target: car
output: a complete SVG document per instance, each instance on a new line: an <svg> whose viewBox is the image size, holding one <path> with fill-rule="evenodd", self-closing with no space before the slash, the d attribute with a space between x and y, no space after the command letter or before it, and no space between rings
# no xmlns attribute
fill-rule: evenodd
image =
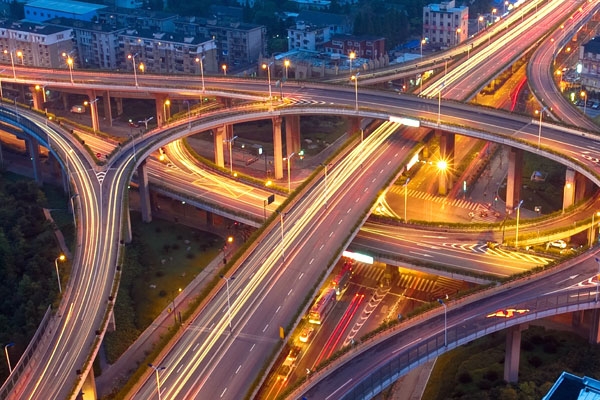
<svg viewBox="0 0 600 400"><path fill-rule="evenodd" d="M314 334L315 330L315 328L313 327L307 327L302 330L300 335L299 337L299 341L304 343L308 343Z"/></svg>
<svg viewBox="0 0 600 400"><path fill-rule="evenodd" d="M131 120L129 120L129 126L132 127L133 127L137 128L141 126L140 123L140 121L136 122Z"/></svg>
<svg viewBox="0 0 600 400"><path fill-rule="evenodd" d="M73 105L70 110L71 114L72 113L82 114L85 113L85 107L82 105Z"/></svg>
<svg viewBox="0 0 600 400"><path fill-rule="evenodd" d="M560 240L556 240L549 243L549 246L552 247L563 249L564 249L567 247L567 243L563 240L558 239Z"/></svg>

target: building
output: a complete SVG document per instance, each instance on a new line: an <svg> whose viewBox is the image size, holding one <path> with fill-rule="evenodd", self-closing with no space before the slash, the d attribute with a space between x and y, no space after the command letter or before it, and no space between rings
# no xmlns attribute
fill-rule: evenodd
<svg viewBox="0 0 600 400"><path fill-rule="evenodd" d="M23 65L47 68L65 68L66 64L62 54L73 52L72 30L68 28L59 27L20 21L8 20L4 20L0 22L0 54L5 64L17 63Z"/></svg>
<svg viewBox="0 0 600 400"><path fill-rule="evenodd" d="M324 45L331 40L330 27L325 25L312 25L308 24L304 21L298 20L295 26L288 29L288 50L300 50L321 51L324 49Z"/></svg>
<svg viewBox="0 0 600 400"><path fill-rule="evenodd" d="M296 17L296 21L303 21L307 24L315 26L328 26L331 35L342 34L351 34L353 31L353 22L349 15L344 15L334 14L316 11L302 10Z"/></svg>
<svg viewBox="0 0 600 400"><path fill-rule="evenodd" d="M600 381L592 378L586 377L581 378L567 372L563 372L549 391L541 400L563 400L567 399L580 400L600 400Z"/></svg>
<svg viewBox="0 0 600 400"><path fill-rule="evenodd" d="M217 62L217 49L214 40L196 36L186 36L179 34L167 32L154 32L147 30L140 31L127 29L120 36L120 46L123 50L123 56L120 61L120 68L132 71L135 62L136 68L143 72L166 74L197 74L201 72L200 62L195 60L202 58L202 67L204 72L217 72L219 68ZM135 56L135 60L131 57Z"/></svg>
<svg viewBox="0 0 600 400"><path fill-rule="evenodd" d="M126 28L117 28L107 24L102 24L98 22L91 22L65 18L57 18L48 21L47 25L52 26L66 28L72 30L72 34L73 46L76 50L72 56L76 68L108 69L112 70L117 69L124 57L122 50L119 46L119 38Z"/></svg>
<svg viewBox="0 0 600 400"><path fill-rule="evenodd" d="M109 25L113 27L136 29L145 29L158 31L171 32L175 31L175 26L174 21L178 18L178 14L142 9L130 9L124 8L113 7L101 9L97 11L97 20L99 23Z"/></svg>
<svg viewBox="0 0 600 400"><path fill-rule="evenodd" d="M300 9L323 10L329 9L331 5L331 1L327 0L291 0L291 2L296 3L297 7Z"/></svg>
<svg viewBox="0 0 600 400"><path fill-rule="evenodd" d="M455 7L455 0L447 1L439 4L429 4L423 8L423 38L426 38L432 46L445 48L455 46L464 41L468 38L468 7L465 6Z"/></svg>
<svg viewBox="0 0 600 400"><path fill-rule="evenodd" d="M356 58L362 58L374 60L382 57L385 53L385 38L381 37L369 36L337 35L331 37L331 41L324 44L324 52L332 54L349 55L350 53L354 53Z"/></svg>
<svg viewBox="0 0 600 400"><path fill-rule="evenodd" d="M591 91L600 92L600 37L596 37L579 47L579 53L578 70L580 77L582 86Z"/></svg>
<svg viewBox="0 0 600 400"><path fill-rule="evenodd" d="M24 5L24 10L25 20L41 22L54 18L71 18L86 21L90 21L96 17L96 12L105 8L107 6L70 0L35 0L29 2Z"/></svg>

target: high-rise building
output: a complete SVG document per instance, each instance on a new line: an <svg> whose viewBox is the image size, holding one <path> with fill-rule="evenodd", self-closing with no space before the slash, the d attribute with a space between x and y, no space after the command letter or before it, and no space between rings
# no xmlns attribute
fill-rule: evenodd
<svg viewBox="0 0 600 400"><path fill-rule="evenodd" d="M447 1L439 4L429 4L423 8L423 38L427 38L428 42L435 47L448 47L455 46L464 41L468 38L468 7L464 6L455 7L455 0Z"/></svg>

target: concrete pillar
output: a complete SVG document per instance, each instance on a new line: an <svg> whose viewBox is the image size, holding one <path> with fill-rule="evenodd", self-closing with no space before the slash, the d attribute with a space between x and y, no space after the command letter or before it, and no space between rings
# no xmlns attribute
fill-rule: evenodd
<svg viewBox="0 0 600 400"><path fill-rule="evenodd" d="M355 134L361 130L362 120L362 118L360 117L351 117L350 122L351 124L350 131L352 135Z"/></svg>
<svg viewBox="0 0 600 400"><path fill-rule="evenodd" d="M506 344L504 370L504 380L510 383L518 383L518 378L520 355L521 333L524 330L528 327L525 323L524 325L519 325L508 328L506 334Z"/></svg>
<svg viewBox="0 0 600 400"><path fill-rule="evenodd" d="M88 90L87 92L89 105L92 124L92 128L94 132L98 131L100 129L99 125L98 110L97 106L98 98L95 90Z"/></svg>
<svg viewBox="0 0 600 400"><path fill-rule="evenodd" d="M95 379L93 368L91 368L84 382L81 390L77 397L78 400L94 400L98 399L97 394Z"/></svg>
<svg viewBox="0 0 600 400"><path fill-rule="evenodd" d="M41 161L39 153L39 143L35 138L30 138L26 140L28 148L28 152L30 157L32 161L34 175L34 179L39 185L43 185L43 181L41 165Z"/></svg>
<svg viewBox="0 0 600 400"><path fill-rule="evenodd" d="M34 86L29 86L30 91L32 95L33 103L33 108L37 110L43 110L43 95L42 91L43 89L38 85L39 89L36 89L36 85L32 85Z"/></svg>
<svg viewBox="0 0 600 400"><path fill-rule="evenodd" d="M206 224L208 227L213 226L214 226L214 214L210 212L207 211L206 214Z"/></svg>
<svg viewBox="0 0 600 400"><path fill-rule="evenodd" d="M110 96L108 89L103 97L104 109L104 115L105 119L110 127L113 127L112 120L111 99Z"/></svg>
<svg viewBox="0 0 600 400"><path fill-rule="evenodd" d="M140 205L142 217L143 222L152 222L152 215L149 189L147 172L146 163L146 159L139 164L137 168L138 186L140 201Z"/></svg>
<svg viewBox="0 0 600 400"><path fill-rule="evenodd" d="M285 119L286 145L286 150L287 154L294 152L297 154L301 150L300 127L300 116L296 115L297 116L286 116Z"/></svg>
<svg viewBox="0 0 600 400"><path fill-rule="evenodd" d="M215 164L220 167L224 169L224 151L223 149L225 144L226 134L226 129L225 125L220 126L213 130L215 160Z"/></svg>
<svg viewBox="0 0 600 400"><path fill-rule="evenodd" d="M159 128L163 126L168 118L165 119L165 115L168 114L166 110L168 106L165 103L168 96L163 94L155 94L155 108L157 125Z"/></svg>
<svg viewBox="0 0 600 400"><path fill-rule="evenodd" d="M580 173L576 171L575 176L575 188L574 199L575 203L579 202L583 200L587 197L591 195L595 189L594 185L592 184L590 180Z"/></svg>
<svg viewBox="0 0 600 400"><path fill-rule="evenodd" d="M565 183L563 191L563 212L567 208L574 204L575 198L575 176L576 174L574 170L567 168L565 176Z"/></svg>
<svg viewBox="0 0 600 400"><path fill-rule="evenodd" d="M68 96L69 95L65 93L61 93L60 97L62 101L63 105L63 109L65 110L69 110Z"/></svg>
<svg viewBox="0 0 600 400"><path fill-rule="evenodd" d="M506 199L506 213L511 214L520 201L520 191L522 183L523 152L522 150L511 147L509 151L507 180Z"/></svg>
<svg viewBox="0 0 600 400"><path fill-rule="evenodd" d="M117 117L123 114L123 102L122 98L114 98L116 109L116 115Z"/></svg>
<svg viewBox="0 0 600 400"><path fill-rule="evenodd" d="M592 344L600 344L600 310L598 308L590 310L591 315L590 328L589 342Z"/></svg>
<svg viewBox="0 0 600 400"><path fill-rule="evenodd" d="M571 325L574 327L581 327L584 321L584 311L575 311L571 313Z"/></svg>
<svg viewBox="0 0 600 400"><path fill-rule="evenodd" d="M455 134L441 131L440 134L440 161L445 162L445 168L438 171L439 177L438 193L441 195L446 195L448 191L448 188L452 186L453 177L452 172L454 170L455 144Z"/></svg>
<svg viewBox="0 0 600 400"><path fill-rule="evenodd" d="M273 125L273 134L274 156L274 179L283 179L283 157L282 138L281 129L282 121L281 117L275 117L272 119Z"/></svg>

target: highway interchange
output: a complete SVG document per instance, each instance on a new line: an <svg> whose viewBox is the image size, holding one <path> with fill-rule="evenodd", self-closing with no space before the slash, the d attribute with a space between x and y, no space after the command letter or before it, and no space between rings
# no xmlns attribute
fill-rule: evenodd
<svg viewBox="0 0 600 400"><path fill-rule="evenodd" d="M274 229L262 242L274 253L262 252L250 255L248 261L250 268L232 282L232 321L236 321L236 327L228 334L228 319L224 315L223 289L219 293L213 311L218 317L213 321L204 317L198 321L197 330L182 347L189 350L200 337L204 344L209 337L222 351L217 353L216 348L203 348L198 356L182 359L173 355L181 373L187 380L176 377L173 368L164 386L171 393L188 392L192 395L223 395L230 399L244 393L255 371L248 371L235 379L220 379L220 369L212 362L213 373L189 378L192 368L207 357L217 360L230 371L243 368L234 357L224 357L225 354L246 354L247 365L259 365L265 354L253 353L246 344L249 339L256 341L256 346L270 348L277 340L276 326L287 324L282 307L290 307L301 299L319 276L323 265L329 265L332 253L314 254L316 249L335 236L335 232L315 234L306 239L314 242L299 246L308 232L316 232L317 226L338 226L338 231L349 232L356 222L356 217L344 217L342 210L364 210L372 201L371 193L375 193L396 171L391 160L402 162L412 147L407 138L391 137L374 135L356 148L362 150L334 169L329 182L331 190L329 205L337 204L335 213L323 212L323 194L307 193L312 202L299 201L286 215L286 260L280 264L278 255L281 244L278 230ZM69 372L28 386L32 393L55 393L57 398L66 398L71 388L68 383L75 377L73 372L83 365L87 354L62 349L83 349L94 341L102 316L100 311L110 295L111 278L116 269L116 247L119 243L121 202L134 162L131 147L127 147L111 161L107 172L93 166L81 147L67 142L49 127L47 133L62 156L67 155L72 171L84 182L77 182L82 211L79 220L82 227L98 226L102 229L83 229L82 247L86 249L76 264L96 267L80 269L74 281L82 286L73 286L68 296L63 299L55 339L61 345L52 347L45 357L46 370ZM451 131L458 125L481 129L476 135L503 141L509 138L517 138L529 143L521 147L531 147L538 140L538 129L529 119L455 104L444 104L440 111L443 116L440 126ZM435 126L438 115L438 102L412 99L408 97L361 89L359 115L380 118L387 115L409 116L423 119L425 125ZM569 144L563 143L564 129L544 126L544 146L560 144L570 163L598 184L595 173L597 160L584 154L598 154L598 148L594 140L580 134L572 135ZM297 87L297 93L326 105L320 110L311 108L308 113L329 113L340 105L353 109L354 91L342 88L333 94L331 87L321 88L308 85ZM138 158L146 156L152 151L174 139L167 130L149 135L138 142ZM310 281L310 285L298 285L287 297L275 280L286 282ZM214 121L193 120L193 131L202 131L216 125ZM259 111L254 118L283 115L289 110ZM261 309L260 315L273 315L271 320L250 317L259 305L267 307L267 312ZM352 182L365 190L362 195L351 191L348 182ZM362 160L369 168L357 172L355 163ZM289 112L305 112L301 106L291 106ZM41 126L47 124L43 119L28 113ZM247 83L248 89L257 90L258 82ZM250 289L266 282L255 294ZM181 130L176 135L184 136L192 132ZM337 248L342 238L337 238L332 248ZM241 112L231 109L225 116ZM247 282L247 289L235 294ZM145 384L141 390L148 390L151 384ZM377 140L387 146L375 146ZM545 152L548 156L557 158L555 154ZM43 398L31 393L30 398ZM68 152L72 145L76 154ZM342 111L347 115L352 115L351 111ZM371 158L366 150L374 152ZM250 307L241 307L245 301ZM84 323L89 329L80 329ZM86 166L79 159L88 161Z"/></svg>

